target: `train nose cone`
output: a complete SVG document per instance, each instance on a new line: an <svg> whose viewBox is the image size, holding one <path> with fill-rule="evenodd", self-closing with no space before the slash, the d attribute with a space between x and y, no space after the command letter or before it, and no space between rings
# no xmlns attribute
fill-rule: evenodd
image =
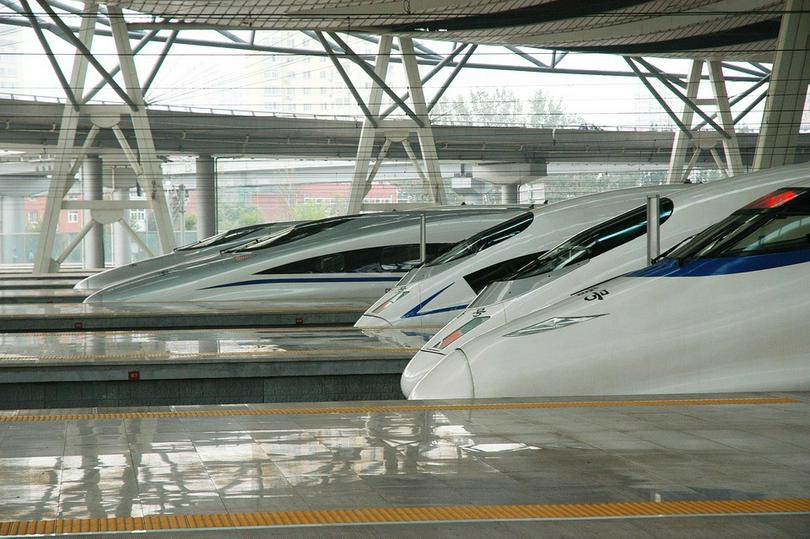
<svg viewBox="0 0 810 539"><path fill-rule="evenodd" d="M98 303L104 301L104 299L102 291L96 291L88 296L88 297L84 299L83 303Z"/></svg>
<svg viewBox="0 0 810 539"><path fill-rule="evenodd" d="M87 277L87 278L81 280L77 283L75 284L73 288L77 290L90 290L94 287L91 286L91 277Z"/></svg>
<svg viewBox="0 0 810 539"><path fill-rule="evenodd" d="M358 320L353 327L362 328L375 329L386 328L390 328L393 326L389 321L382 317L371 315L363 314Z"/></svg>
<svg viewBox="0 0 810 539"><path fill-rule="evenodd" d="M472 375L466 355L459 349L457 349L443 359L420 380L416 384L408 396L408 400L445 399L467 399L475 397Z"/></svg>
<svg viewBox="0 0 810 539"><path fill-rule="evenodd" d="M401 377L400 383L401 389L404 395L409 395L417 383L435 366L446 357L444 354L426 352L419 350L406 366Z"/></svg>

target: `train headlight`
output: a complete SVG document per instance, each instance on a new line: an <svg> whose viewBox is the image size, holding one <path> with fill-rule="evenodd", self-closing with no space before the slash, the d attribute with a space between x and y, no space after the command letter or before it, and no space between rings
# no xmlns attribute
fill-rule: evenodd
<svg viewBox="0 0 810 539"><path fill-rule="evenodd" d="M381 312L387 308L394 303L400 300L406 296L411 292L405 289L401 289L387 300L380 305L371 312L377 314Z"/></svg>
<svg viewBox="0 0 810 539"><path fill-rule="evenodd" d="M478 326L489 320L490 316L478 316L470 320L451 333L444 337L436 348L441 349L445 348L457 340L466 333Z"/></svg>
<svg viewBox="0 0 810 539"><path fill-rule="evenodd" d="M529 335L561 328L587 321L607 315L607 313L587 316L573 317L553 317L506 334L503 337L516 337Z"/></svg>

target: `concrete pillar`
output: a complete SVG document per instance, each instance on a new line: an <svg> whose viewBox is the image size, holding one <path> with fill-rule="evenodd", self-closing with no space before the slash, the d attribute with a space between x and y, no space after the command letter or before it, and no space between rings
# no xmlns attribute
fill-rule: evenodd
<svg viewBox="0 0 810 539"><path fill-rule="evenodd" d="M1 196L0 201L0 243L0 263L12 264L29 262L27 253L24 244L25 219L24 208L24 197Z"/></svg>
<svg viewBox="0 0 810 539"><path fill-rule="evenodd" d="M754 170L758 170L790 164L794 162L801 120L810 80L810 0L788 0L784 8L769 87L753 165Z"/></svg>
<svg viewBox="0 0 810 539"><path fill-rule="evenodd" d="M196 160L196 184L197 206L197 234L199 239L205 238L216 234L216 179L215 160L209 155L199 155Z"/></svg>
<svg viewBox="0 0 810 539"><path fill-rule="evenodd" d="M82 184L84 200L103 200L103 172L102 159L98 156L87 156L84 160L82 166ZM84 238L84 269L104 268L103 225L96 223ZM91 219L90 211L85 210L85 223Z"/></svg>
<svg viewBox="0 0 810 539"><path fill-rule="evenodd" d="M519 201L519 192L520 184L516 183L511 184L504 184L500 186L501 192L501 204L517 204Z"/></svg>
<svg viewBox="0 0 810 539"><path fill-rule="evenodd" d="M131 263L131 240L121 224L117 223L113 225L112 238L113 236L113 264L117 267ZM127 187L119 187L114 190L113 195L114 200L129 200L130 196L130 189ZM130 210L123 210L123 218L128 224L130 217Z"/></svg>

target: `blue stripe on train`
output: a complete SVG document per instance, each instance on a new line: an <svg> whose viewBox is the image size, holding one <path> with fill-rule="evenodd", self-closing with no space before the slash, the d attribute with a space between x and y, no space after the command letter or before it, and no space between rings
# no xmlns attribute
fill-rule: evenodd
<svg viewBox="0 0 810 539"><path fill-rule="evenodd" d="M658 263L638 271L632 272L626 275L632 277L688 277L722 275L751 272L764 270L810 262L810 249L736 257L708 258L679 262L673 259L665 259Z"/></svg>
<svg viewBox="0 0 810 539"><path fill-rule="evenodd" d="M457 310L466 309L467 304L436 309L429 311L421 311L423 308L440 294L449 288L454 283L451 283L426 299L401 316L404 318L408 318L433 314Z"/></svg>
<svg viewBox="0 0 810 539"><path fill-rule="evenodd" d="M211 289L238 286L243 286L263 284L289 284L312 283L335 283L358 282L398 282L402 277L331 277L327 278L290 278L262 279L234 282L211 286L203 289Z"/></svg>

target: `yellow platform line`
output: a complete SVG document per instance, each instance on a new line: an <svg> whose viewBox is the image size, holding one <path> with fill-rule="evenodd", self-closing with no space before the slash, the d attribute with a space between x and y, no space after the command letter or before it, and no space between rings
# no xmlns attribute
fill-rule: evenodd
<svg viewBox="0 0 810 539"><path fill-rule="evenodd" d="M498 410L594 408L635 407L709 406L716 405L754 405L797 404L803 401L785 397L755 397L749 398L673 399L643 400L522 402L431 404L349 405L345 406L255 409L237 409L229 408L204 410L121 412L36 415L0 415L0 423L19 422L74 421L87 420L126 420L216 417L265 416L336 414L395 413L412 412Z"/></svg>
<svg viewBox="0 0 810 539"><path fill-rule="evenodd" d="M455 506L400 507L302 511L204 514L194 515L156 515L144 517L122 517L102 519L73 519L14 521L0 522L0 535L29 535L47 533L56 534L95 531L119 532L219 528L363 524L382 523L519 520L620 518L637 518L657 516L684 516L778 514L799 514L810 513L810 498L800 499L676 501L660 502L632 502L581 504Z"/></svg>

